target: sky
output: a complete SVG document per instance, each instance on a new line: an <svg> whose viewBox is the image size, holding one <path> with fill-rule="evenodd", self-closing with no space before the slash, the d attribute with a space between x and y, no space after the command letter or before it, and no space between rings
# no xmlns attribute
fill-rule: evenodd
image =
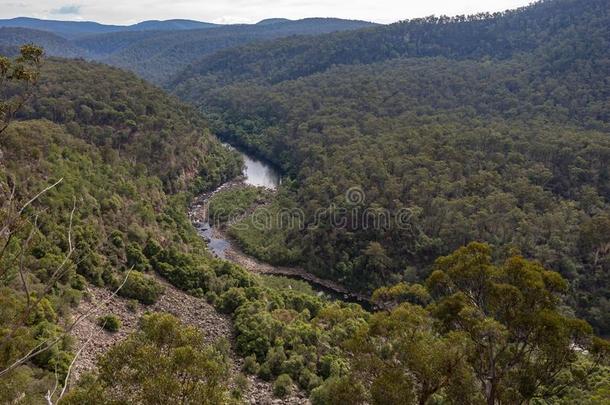
<svg viewBox="0 0 610 405"><path fill-rule="evenodd" d="M516 8L529 4L533 0L359 0L171 0L0 0L0 18L8 18L23 16L47 19L93 21L109 24L125 25L152 19L164 20L178 18L218 23L254 23L266 18L280 17L294 19L310 17L333 17L389 23L401 20L432 15L447 15L470 14L483 11L493 12Z"/></svg>

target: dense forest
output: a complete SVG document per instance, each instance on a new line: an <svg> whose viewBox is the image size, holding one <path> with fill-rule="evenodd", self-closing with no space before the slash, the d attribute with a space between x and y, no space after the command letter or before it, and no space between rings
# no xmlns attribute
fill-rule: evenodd
<svg viewBox="0 0 610 405"><path fill-rule="evenodd" d="M385 26L342 20L266 20L255 26L209 27L201 30L139 31L83 36L76 40L19 28L0 28L0 81L0 404L259 403L246 395L251 384L270 387L276 403L295 403L294 392L314 405L551 404L606 404L610 389L610 248L610 33L608 0L548 0L514 11L465 17L418 19ZM208 197L210 214L248 255L278 266L294 266L370 296L370 309L320 294L304 281L257 274L236 263L214 256L193 224L188 210ZM103 349L81 376L70 378L83 349L72 333L76 324L92 314L78 312L84 302L95 306L93 289L107 297L86 345L128 328L108 304L116 299L142 311L120 340ZM18 44L20 40L62 45L99 47L100 52L116 52L142 76L164 83L173 96L132 73L97 62L47 57L38 46ZM205 306L230 326L224 337L210 342L206 332L215 325L184 322L177 311L158 311L155 306L172 290ZM221 138L281 167L284 179L276 191L240 184L244 163L234 149L223 146ZM260 213L277 220L294 214L298 220L261 222Z"/></svg>
<svg viewBox="0 0 610 405"><path fill-rule="evenodd" d="M298 262L320 275L337 279L366 291L389 282L420 280L428 275L434 259L476 239L495 245L498 259L516 250L553 268L571 281L571 304L603 334L610 332L608 230L610 194L610 145L607 101L610 94L610 42L608 1L555 0L500 14L417 20L363 30L305 38L294 37L221 51L187 68L173 83L176 94L200 106L213 119L217 133L250 149L282 166L294 181L285 184L286 207L300 206L306 213L305 225L296 229L259 230L261 243L272 238L304 252ZM371 227L361 221L339 229L315 213L334 204L339 209L354 210L344 194L355 186L364 194L356 209L397 213L410 211L410 227ZM272 259L280 263L286 260L280 255Z"/></svg>

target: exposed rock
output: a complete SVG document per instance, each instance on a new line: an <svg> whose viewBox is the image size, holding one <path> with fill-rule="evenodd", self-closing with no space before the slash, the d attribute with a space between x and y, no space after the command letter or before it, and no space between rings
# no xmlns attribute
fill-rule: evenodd
<svg viewBox="0 0 610 405"><path fill-rule="evenodd" d="M76 311L75 317L89 312L105 301L109 301L77 325L71 333L75 339L77 348L82 347L94 333L94 339L83 349L74 366L70 382L74 383L84 372L95 370L97 358L107 352L112 346L121 341L137 329L139 319L146 312L164 312L173 314L186 324L192 325L200 329L209 344L226 337L233 346L235 333L229 316L217 312L214 307L203 300L189 295L171 285L157 275L157 280L165 286L165 292L154 305L146 306L118 296L112 297L112 293L105 289L92 286L88 287L88 297L82 300ZM249 386L244 396L248 403L255 404L305 404L310 403L303 392L296 392L290 397L279 400L273 397L272 384L261 380L255 376L248 376ZM119 331L115 333L100 330L96 323L98 317L112 313L119 318L122 324ZM243 361L232 348L232 374L237 375L240 371Z"/></svg>

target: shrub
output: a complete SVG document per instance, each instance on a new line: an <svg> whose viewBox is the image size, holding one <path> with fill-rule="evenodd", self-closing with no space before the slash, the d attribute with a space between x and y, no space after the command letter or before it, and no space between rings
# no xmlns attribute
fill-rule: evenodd
<svg viewBox="0 0 610 405"><path fill-rule="evenodd" d="M130 274L125 284L118 293L123 297L135 299L144 304L149 305L155 303L164 290L162 286L153 279L139 272L132 271Z"/></svg>
<svg viewBox="0 0 610 405"><path fill-rule="evenodd" d="M139 330L109 350L98 362L98 371L90 378L77 386L62 400L62 404L147 404L156 403L223 404L228 402L229 392L228 384L230 380L228 358L213 347L205 344L203 336L198 329L183 324L176 318L168 314L153 314L144 316L141 320Z"/></svg>
<svg viewBox="0 0 610 405"><path fill-rule="evenodd" d="M99 326L103 327L103 329L109 332L118 332L121 327L121 322L117 316L113 315L105 315L107 316L98 317L97 322Z"/></svg>
<svg viewBox="0 0 610 405"><path fill-rule="evenodd" d="M245 358L245 363L244 361L243 369L246 373L253 374L258 374L259 370L260 370L260 366L258 363L255 355L250 355Z"/></svg>
<svg viewBox="0 0 610 405"><path fill-rule="evenodd" d="M272 375L271 370L268 363L264 363L260 366L258 374L261 379L266 381L270 381L272 377Z"/></svg>
<svg viewBox="0 0 610 405"><path fill-rule="evenodd" d="M133 267L136 270L140 272L145 272L150 270L151 266L148 260L142 251L139 245L135 243L131 243L126 247L126 252L128 265Z"/></svg>
<svg viewBox="0 0 610 405"><path fill-rule="evenodd" d="M234 386L231 393L232 397L239 400L243 398L244 394L247 390L249 385L249 380L245 375L240 373L235 377L234 382Z"/></svg>
<svg viewBox="0 0 610 405"><path fill-rule="evenodd" d="M310 398L312 405L325 405L349 403L365 403L365 391L363 386L352 378L346 377L336 378L334 377L327 380L321 385L312 391Z"/></svg>
<svg viewBox="0 0 610 405"><path fill-rule="evenodd" d="M273 389L274 395L281 398L287 396L291 391L293 383L291 377L287 374L281 374L277 379L274 384Z"/></svg>
<svg viewBox="0 0 610 405"><path fill-rule="evenodd" d="M305 368L301 371L298 382L300 386L304 389L309 392L320 385L322 381L322 379L310 370Z"/></svg>
<svg viewBox="0 0 610 405"><path fill-rule="evenodd" d="M208 303L212 305L215 305L218 299L218 298L217 294L212 291L207 291L209 292L205 293L205 298Z"/></svg>
<svg viewBox="0 0 610 405"><path fill-rule="evenodd" d="M132 299L127 302L126 307L130 312L134 313L137 311L138 307L138 300Z"/></svg>
<svg viewBox="0 0 610 405"><path fill-rule="evenodd" d="M292 354L290 358L282 363L281 368L283 373L288 374L293 378L298 378L301 372L304 367L304 360L303 356L296 354Z"/></svg>
<svg viewBox="0 0 610 405"><path fill-rule="evenodd" d="M246 298L243 289L239 288L232 287L226 292L221 295L220 300L220 308L223 312L228 313L232 313L242 304L246 301Z"/></svg>
<svg viewBox="0 0 610 405"><path fill-rule="evenodd" d="M326 379L332 376L336 376L339 377L345 375L347 372L349 367L345 360L334 355L328 354L323 356L320 360L319 369L319 375Z"/></svg>
<svg viewBox="0 0 610 405"><path fill-rule="evenodd" d="M271 371L273 375L279 375L282 371L282 365L287 359L283 347L279 346L280 347L272 347L268 352L266 358L266 363L268 364Z"/></svg>

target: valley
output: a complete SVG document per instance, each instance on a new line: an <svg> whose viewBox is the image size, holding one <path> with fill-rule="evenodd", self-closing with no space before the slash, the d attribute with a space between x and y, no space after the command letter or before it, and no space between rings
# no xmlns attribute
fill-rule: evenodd
<svg viewBox="0 0 610 405"><path fill-rule="evenodd" d="M260 18L195 20L209 4L172 3L166 19L142 19L136 0L114 24L11 16L0 20L0 404L51 405L179 404L444 405L606 405L610 388L610 24L609 0L545 0L501 12L414 17L387 24L353 19L360 2L349 5L337 17L315 17L318 4L293 2L290 15ZM56 9L88 16L95 9L84 5ZM192 19L174 18L179 7L192 7ZM105 13L117 13L111 0ZM214 6L235 7L232 1Z"/></svg>

